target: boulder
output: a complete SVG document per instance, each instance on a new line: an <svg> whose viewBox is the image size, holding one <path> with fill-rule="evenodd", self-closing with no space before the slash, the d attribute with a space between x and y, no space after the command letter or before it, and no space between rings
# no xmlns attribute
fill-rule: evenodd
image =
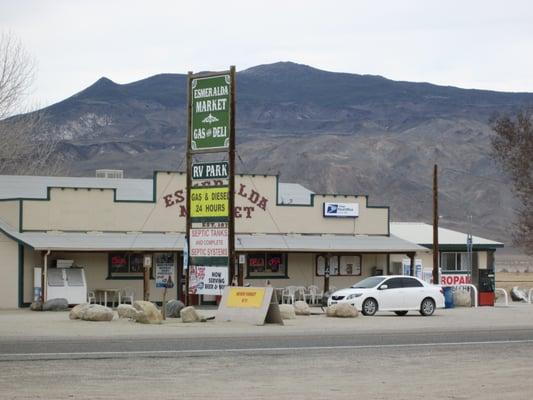
<svg viewBox="0 0 533 400"><path fill-rule="evenodd" d="M83 303L78 305L77 305L71 309L70 313L69 314L69 318L72 320L77 319L81 319L81 314L88 308L89 304L87 303Z"/></svg>
<svg viewBox="0 0 533 400"><path fill-rule="evenodd" d="M79 319L87 321L111 321L114 316L113 310L109 308L102 305L94 304L90 304L82 310L79 314Z"/></svg>
<svg viewBox="0 0 533 400"><path fill-rule="evenodd" d="M471 297L470 292L469 292L465 290L455 290L453 294L453 298L454 306L459 307L471 307Z"/></svg>
<svg viewBox="0 0 533 400"><path fill-rule="evenodd" d="M290 304L280 304L279 306L280 314L282 318L282 319L287 320L296 319L296 315L294 306Z"/></svg>
<svg viewBox="0 0 533 400"><path fill-rule="evenodd" d="M336 313L337 305L332 305L326 308L326 316L329 317L335 317L336 315Z"/></svg>
<svg viewBox="0 0 533 400"><path fill-rule="evenodd" d="M45 311L64 311L68 310L68 300L63 298L54 298L56 299L51 299L46 301L42 306L42 310Z"/></svg>
<svg viewBox="0 0 533 400"><path fill-rule="evenodd" d="M179 318L181 310L185 307L184 303L178 300L170 300L166 305L165 309L166 311L166 317L171 318Z"/></svg>
<svg viewBox="0 0 533 400"><path fill-rule="evenodd" d="M336 317L345 318L354 318L358 316L358 311L355 307L350 304L346 303L341 303L336 305L335 314Z"/></svg>
<svg viewBox="0 0 533 400"><path fill-rule="evenodd" d="M133 306L137 312L135 316L135 321L139 323L150 324L161 324L163 319L161 312L154 304L148 301L135 301Z"/></svg>
<svg viewBox="0 0 533 400"><path fill-rule="evenodd" d="M180 313L181 319L183 323L198 322L202 321L202 319L195 309L194 307L190 306L183 308Z"/></svg>
<svg viewBox="0 0 533 400"><path fill-rule="evenodd" d="M42 311L42 303L39 301L34 301L36 302L32 302L30 306L30 310L35 311Z"/></svg>
<svg viewBox="0 0 533 400"><path fill-rule="evenodd" d="M309 305L304 301L296 301L294 305L294 310L296 315L310 315L311 313L311 311Z"/></svg>
<svg viewBox="0 0 533 400"><path fill-rule="evenodd" d="M527 298L525 291L518 289L520 288L516 286L512 288L510 293L511 297L512 300L516 302L526 302L528 301Z"/></svg>
<svg viewBox="0 0 533 400"><path fill-rule="evenodd" d="M126 304L120 304L117 309L119 319L120 318L126 318L135 319L136 315L137 315L137 311L132 305Z"/></svg>

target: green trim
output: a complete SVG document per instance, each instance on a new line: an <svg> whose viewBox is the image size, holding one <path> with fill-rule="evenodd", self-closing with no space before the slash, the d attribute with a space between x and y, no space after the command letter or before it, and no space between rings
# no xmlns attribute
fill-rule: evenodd
<svg viewBox="0 0 533 400"><path fill-rule="evenodd" d="M448 251L453 252L467 252L467 247L465 243L464 245L458 244L439 244L439 252L444 252ZM473 251L486 251L491 250L495 251L498 248L503 248L505 244L474 244L472 248ZM433 249L433 244L418 244L431 250Z"/></svg>
<svg viewBox="0 0 533 400"><path fill-rule="evenodd" d="M24 247L22 244L18 244L18 308L22 307L24 303Z"/></svg>
<svg viewBox="0 0 533 400"><path fill-rule="evenodd" d="M201 256L203 257L190 257L190 261L191 265L198 266L228 266L229 264L229 258L227 257L205 257Z"/></svg>
<svg viewBox="0 0 533 400"><path fill-rule="evenodd" d="M262 279L260 280L271 279L290 279L290 277L288 276L270 276L252 277L247 275L244 279L253 280L257 280Z"/></svg>
<svg viewBox="0 0 533 400"><path fill-rule="evenodd" d="M23 201L21 200L19 200L19 224L18 229L21 234L23 231Z"/></svg>

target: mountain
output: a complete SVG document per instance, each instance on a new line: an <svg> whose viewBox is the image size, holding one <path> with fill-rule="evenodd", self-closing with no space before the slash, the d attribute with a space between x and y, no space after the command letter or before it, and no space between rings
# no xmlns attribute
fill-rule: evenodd
<svg viewBox="0 0 533 400"><path fill-rule="evenodd" d="M369 194L371 203L390 205L393 220L431 221L433 163L439 163L442 225L466 230L467 215L473 215L474 232L508 242L515 203L506 180L491 159L489 118L494 114L511 112L533 104L533 94L470 90L431 84L393 81L379 76L329 72L290 62L280 62L251 68L237 73L237 149L239 157L238 171L257 173L279 173L282 181L300 183L317 192L331 192ZM69 161L71 175L93 175L96 168L121 168L130 177L147 177L156 169L184 169L186 117L186 74L161 74L137 82L121 85L103 77L86 89L63 101L46 108L47 126L38 133L58 135L62 140L61 151Z"/></svg>

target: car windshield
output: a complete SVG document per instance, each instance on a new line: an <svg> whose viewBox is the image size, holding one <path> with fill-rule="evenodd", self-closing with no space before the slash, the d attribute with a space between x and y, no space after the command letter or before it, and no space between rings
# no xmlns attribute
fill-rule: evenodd
<svg viewBox="0 0 533 400"><path fill-rule="evenodd" d="M368 277L350 287L355 288L371 288L376 286L386 278L383 277Z"/></svg>

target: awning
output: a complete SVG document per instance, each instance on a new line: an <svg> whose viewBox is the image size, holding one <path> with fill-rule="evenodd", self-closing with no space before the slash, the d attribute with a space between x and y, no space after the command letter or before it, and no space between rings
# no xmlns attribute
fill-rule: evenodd
<svg viewBox="0 0 533 400"><path fill-rule="evenodd" d="M120 233L85 232L19 232L4 221L0 220L0 231L20 243L25 244L36 250L71 251L181 251L184 245L185 237L184 233L148 233L144 232ZM427 252L428 249L393 236L329 235L297 235L275 234L237 234L235 245L237 251L324 252L362 252L385 253Z"/></svg>
<svg viewBox="0 0 533 400"><path fill-rule="evenodd" d="M309 235L255 234L247 235L237 234L236 246L237 250L256 251L271 251L314 252L353 252L386 253L428 252L427 248L417 245L394 236L338 235Z"/></svg>

